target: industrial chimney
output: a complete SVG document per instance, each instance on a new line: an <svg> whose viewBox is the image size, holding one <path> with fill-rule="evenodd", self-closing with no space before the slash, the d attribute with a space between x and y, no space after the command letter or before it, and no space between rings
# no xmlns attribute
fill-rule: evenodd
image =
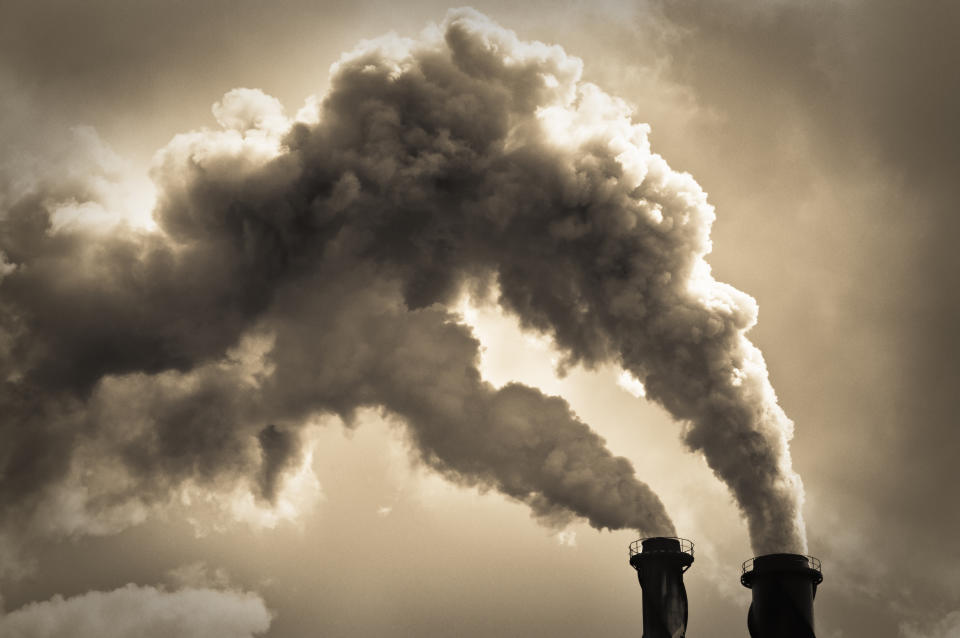
<svg viewBox="0 0 960 638"><path fill-rule="evenodd" d="M685 539L669 537L652 537L635 541L630 546L630 565L636 570L643 593L643 638L684 638L687 624L688 608L686 592L683 581L683 574L691 565L694 559L693 543Z"/></svg>
<svg viewBox="0 0 960 638"><path fill-rule="evenodd" d="M818 585L823 581L820 561L812 556L793 554L770 554L753 558L743 563L741 583L752 591L752 601L748 614L748 627L751 638L815 638L814 627L813 602Z"/></svg>

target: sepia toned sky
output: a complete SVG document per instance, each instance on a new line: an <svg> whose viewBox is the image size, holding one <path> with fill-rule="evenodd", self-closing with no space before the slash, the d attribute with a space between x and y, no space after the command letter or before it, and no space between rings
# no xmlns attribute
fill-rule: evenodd
<svg viewBox="0 0 960 638"><path fill-rule="evenodd" d="M365 259L335 259L324 228L259 235L249 229L287 201L288 167L273 142L303 105L337 94L342 127L304 124L296 142L315 181L391 149L352 154L353 90L374 91L349 74L369 40L391 32L414 39L445 21L451 5L429 2L97 2L7 2L0 11L0 273L0 432L8 443L0 454L0 636L629 636L641 633L640 589L626 559L634 524L659 525L658 501L680 535L696 542L696 561L685 577L690 604L689 636L745 637L749 592L739 585L740 565L760 542L740 513L755 505L723 459L724 445L696 444L699 416L680 390L661 389L654 364L645 397L623 372L629 348L641 343L638 372L660 355L646 340L585 319L571 327L536 292L563 289L593 257L551 247L519 231L462 242L422 263L390 238L408 233L403 221L347 227ZM707 258L715 278L754 297L760 312L746 335L761 351L780 407L793 422L792 467L801 478L808 552L824 561L815 614L819 637L950 638L960 635L960 511L956 506L958 320L960 124L959 11L947 2L619 1L602 2L483 2L471 6L520 39L561 46L564 52L521 49L561 75L582 59L582 80L629 105L632 122L649 124L648 144L674 171L690 173L716 211ZM457 410L458 428L436 418L459 391L471 394L463 404L524 420L524 436L565 450L590 492L558 489L508 437L488 451L485 420ZM468 195L524 205L541 183L470 176L445 185L437 219ZM479 145L498 122L481 117L507 103L547 100L520 77L509 94L496 93L462 133ZM355 205L367 186L328 178L329 210ZM544 176L582 148L550 163L527 157L523 176ZM243 213L242 252L233 253L224 231ZM628 484L636 517L603 486ZM501 303L482 274L490 262L499 267ZM362 210L372 219L395 200L389 191ZM229 137L254 112L258 134ZM696 238L653 248L696 248ZM396 280L367 273L380 267L397 272ZM469 376L476 351L483 383ZM422 99L416 90L381 101ZM697 192L683 181L678 201ZM483 156L495 174L500 155Z"/></svg>

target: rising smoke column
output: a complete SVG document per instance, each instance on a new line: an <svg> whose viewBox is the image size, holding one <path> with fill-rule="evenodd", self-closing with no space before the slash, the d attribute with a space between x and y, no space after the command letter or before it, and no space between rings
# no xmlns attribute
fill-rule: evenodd
<svg viewBox="0 0 960 638"><path fill-rule="evenodd" d="M466 281L491 275L499 285L501 305L515 313L526 327L550 334L572 363L619 362L645 384L649 396L685 423L684 439L692 449L703 452L712 469L730 486L747 517L756 552L805 550L801 513L802 488L791 468L787 443L793 426L778 406L760 353L744 336L756 319L756 303L748 296L713 279L705 259L714 212L692 177L674 172L649 149L646 126L633 123L627 105L580 81L580 62L557 47L522 42L472 12L456 12L448 20L442 32L424 42L389 40L365 45L339 62L315 126L296 127L291 136L291 152L305 156L312 170L323 169L340 194L348 192L351 221L362 226L362 251L393 267L403 280L405 301L410 308L450 302Z"/></svg>
<svg viewBox="0 0 960 638"><path fill-rule="evenodd" d="M752 298L712 279L706 261L713 210L691 176L674 172L649 148L646 125L634 123L627 104L580 80L581 63L558 47L523 41L471 10L457 10L416 41L391 37L363 43L332 67L329 91L289 120L276 100L249 88L232 91L213 109L223 129L179 135L158 154L153 174L160 193L153 234L118 227L109 234L51 230L50 191L19 198L0 217L0 319L5 437L16 443L0 456L1 498L22 507L71 475L69 462L99 454L119 461L127 477L111 501L156 499L190 480L213 488L229 480L250 480L268 500L299 451L296 430L313 415L334 412L348 422L359 407L380 406L404 418L421 459L455 481L497 488L550 521L566 512L585 517L596 527L632 527L654 535L674 532L659 500L560 399L514 383L497 390L479 379L477 342L448 310L465 291L491 294L527 328L549 334L566 357L564 365L617 362L642 381L650 396L684 424L683 438L731 489L747 518L756 553L805 550L800 483L789 463L790 422L778 406L760 352L744 337L758 313ZM267 344L254 373L237 362L237 347L261 334ZM28 454L39 462L28 467L17 460Z"/></svg>

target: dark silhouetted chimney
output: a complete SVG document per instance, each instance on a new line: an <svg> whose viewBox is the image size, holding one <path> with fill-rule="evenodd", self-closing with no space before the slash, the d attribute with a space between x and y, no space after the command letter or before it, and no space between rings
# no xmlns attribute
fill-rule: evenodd
<svg viewBox="0 0 960 638"><path fill-rule="evenodd" d="M662 537L653 537L632 542L630 546L630 565L636 569L643 592L643 638L684 638L687 624L688 608L686 592L683 581L683 574L693 562L693 543L685 539Z"/></svg>
<svg viewBox="0 0 960 638"><path fill-rule="evenodd" d="M748 614L748 627L751 638L815 638L813 604L817 586L823 581L820 561L814 557L794 554L770 554L753 558L743 564L741 583L752 591L752 601Z"/></svg>

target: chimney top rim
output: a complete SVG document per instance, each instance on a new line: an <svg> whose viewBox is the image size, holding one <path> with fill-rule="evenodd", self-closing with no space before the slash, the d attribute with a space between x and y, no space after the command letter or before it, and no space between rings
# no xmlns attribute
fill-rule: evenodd
<svg viewBox="0 0 960 638"><path fill-rule="evenodd" d="M741 583L744 587L751 588L754 576L759 573L796 572L806 573L815 586L820 584L823 580L821 560L811 555L787 553L773 553L756 556L745 561L741 567Z"/></svg>
<svg viewBox="0 0 960 638"><path fill-rule="evenodd" d="M691 540L679 537L657 536L651 536L638 539L629 544L629 556L632 557L638 554L644 553L648 554L653 553L681 553L688 554L692 557L694 554L694 544Z"/></svg>

